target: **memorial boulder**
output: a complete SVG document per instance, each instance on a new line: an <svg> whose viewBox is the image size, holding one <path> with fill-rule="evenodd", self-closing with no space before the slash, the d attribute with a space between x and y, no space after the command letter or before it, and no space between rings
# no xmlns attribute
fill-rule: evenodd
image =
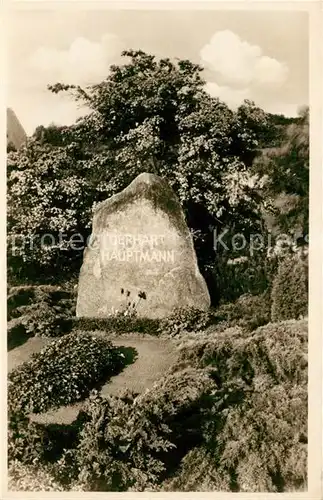
<svg viewBox="0 0 323 500"><path fill-rule="evenodd" d="M165 180L153 174L143 173L138 176L127 188L98 205L93 218L92 233L83 257L83 264L80 272L76 314L80 317L103 317L122 311L127 314L135 312L139 316L158 318L167 316L176 308L193 307L206 310L211 304L206 284L198 268L196 256L191 235L187 226L183 212L176 196Z"/></svg>

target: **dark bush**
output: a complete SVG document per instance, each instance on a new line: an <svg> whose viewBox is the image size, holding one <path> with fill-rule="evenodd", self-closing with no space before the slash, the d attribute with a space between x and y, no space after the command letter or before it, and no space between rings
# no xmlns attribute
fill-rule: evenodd
<svg viewBox="0 0 323 500"><path fill-rule="evenodd" d="M7 345L8 351L15 348L27 341L30 336L25 327L21 318L13 318L8 322L7 329Z"/></svg>
<svg viewBox="0 0 323 500"><path fill-rule="evenodd" d="M22 411L38 413L56 407L69 404L84 398L96 384L115 373L123 364L123 358L117 349L113 347L111 343L102 338L96 337L90 334L82 334L72 333L52 342L39 353L33 355L31 360L22 364L9 373L8 404L10 409L18 408Z"/></svg>
<svg viewBox="0 0 323 500"><path fill-rule="evenodd" d="M307 262L298 256L287 257L280 262L277 273L273 283L272 292L272 309L271 311L272 321L278 321L290 319L296 319L307 316L308 312L308 281Z"/></svg>
<svg viewBox="0 0 323 500"><path fill-rule="evenodd" d="M16 318L25 329L28 334L32 336L40 336L55 337L63 335L71 330L72 326L72 318L62 311L62 308L48 304L47 302L40 302L29 305L21 306L15 310L20 315Z"/></svg>
<svg viewBox="0 0 323 500"><path fill-rule="evenodd" d="M35 299L35 291L34 287L30 286L16 286L18 287L13 287L8 290L7 299L7 311L8 319L11 319L13 317L12 314L15 309L21 306L29 304Z"/></svg>
<svg viewBox="0 0 323 500"><path fill-rule="evenodd" d="M23 286L19 286L11 287L8 292L7 301L8 318L10 319L12 313L21 306L25 306L44 301L54 305L61 301L69 301L73 298L72 293L62 289L61 287L49 285L25 285ZM73 310L73 305L69 302L69 308ZM18 316L14 312L15 317Z"/></svg>
<svg viewBox="0 0 323 500"><path fill-rule="evenodd" d="M39 425L30 421L28 417L21 412L17 411L9 412L8 425L8 459L9 463L16 460L26 464L36 463L41 461L44 453L45 433Z"/></svg>
<svg viewBox="0 0 323 500"><path fill-rule="evenodd" d="M215 322L225 322L228 327L235 326L239 326L247 330L251 331L270 322L271 316L271 304L270 293L264 292L263 294L259 295L246 294L241 296L234 302L221 305L216 311L214 315Z"/></svg>
<svg viewBox="0 0 323 500"><path fill-rule="evenodd" d="M213 264L208 266L208 271L213 275L213 279L216 284L217 294L219 299L213 306L218 306L220 301L222 303L235 301L242 295L260 295L266 291L270 286L277 265L275 257L268 258L267 253L265 250L253 252L251 248L246 248L243 255L239 251L235 253L230 252L230 259L226 252L222 255L218 254ZM265 241L268 237L266 230L263 226L260 231ZM234 237L235 232L230 236Z"/></svg>
<svg viewBox="0 0 323 500"><path fill-rule="evenodd" d="M8 307L8 319L16 319L15 323L20 325L20 329L24 329L27 335L34 336L60 336L70 331L72 326L71 318L75 313L75 299L72 294L58 287L47 285L41 286L26 286L14 287L9 290L7 301ZM15 344L14 338L9 344L9 348L12 343ZM9 336L13 338L13 333Z"/></svg>
<svg viewBox="0 0 323 500"><path fill-rule="evenodd" d="M160 320L159 332L173 336L185 332L191 332L193 331L198 332L203 330L207 328L212 323L213 319L211 311L205 311L197 309L193 307L186 308L175 309L174 312L164 319Z"/></svg>
<svg viewBox="0 0 323 500"><path fill-rule="evenodd" d="M102 318L97 318L75 317L72 319L73 327L78 330L91 331L99 330L108 332L121 333L132 333L134 332L153 335L158 335L160 320L156 319L137 317L139 316L127 316L123 314L117 314Z"/></svg>
<svg viewBox="0 0 323 500"><path fill-rule="evenodd" d="M67 452L62 462L65 474L77 482L79 488L85 491L124 491L128 490L139 491L154 488L174 463L175 458L180 459L199 434L199 422L205 407L209 402L208 397L215 385L206 370L188 369L161 379L152 389L136 397L129 393L120 398L110 397L102 399L99 395L95 394L89 399L83 411L85 424L81 431L79 444L75 449Z"/></svg>

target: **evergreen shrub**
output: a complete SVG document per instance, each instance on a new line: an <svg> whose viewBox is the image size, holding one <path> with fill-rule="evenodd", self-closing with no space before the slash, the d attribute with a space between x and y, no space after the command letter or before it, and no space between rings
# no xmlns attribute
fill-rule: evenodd
<svg viewBox="0 0 323 500"><path fill-rule="evenodd" d="M308 313L308 281L307 262L298 256L288 256L281 261L278 267L278 270L273 282L272 293L272 302L271 317L272 321L281 321L291 319L298 319L302 317L306 317Z"/></svg>
<svg viewBox="0 0 323 500"><path fill-rule="evenodd" d="M8 403L10 409L18 408L22 411L33 413L45 412L49 409L73 403L84 398L94 386L121 368L124 362L122 354L108 341L90 334L72 333L52 342L41 351L33 355L31 360L22 364L9 373Z"/></svg>

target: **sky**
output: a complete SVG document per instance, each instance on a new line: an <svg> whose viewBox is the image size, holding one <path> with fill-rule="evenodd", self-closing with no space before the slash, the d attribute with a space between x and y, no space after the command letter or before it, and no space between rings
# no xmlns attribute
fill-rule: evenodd
<svg viewBox="0 0 323 500"><path fill-rule="evenodd" d="M268 112L281 113L287 116L296 116L299 107L308 104L308 20L306 11L231 11L103 10L80 10L74 5L68 10L28 10L20 8L11 12L8 28L8 64L7 97L8 106L12 108L28 134L32 134L37 126L53 123L64 125L72 124L78 116L86 112L64 94L55 95L46 89L48 84L59 82L84 86L99 82L108 76L110 65L120 62L120 52L125 49L141 49L157 57L182 58L201 64L205 69L206 90L212 95L218 97L234 109L245 99L250 99Z"/></svg>

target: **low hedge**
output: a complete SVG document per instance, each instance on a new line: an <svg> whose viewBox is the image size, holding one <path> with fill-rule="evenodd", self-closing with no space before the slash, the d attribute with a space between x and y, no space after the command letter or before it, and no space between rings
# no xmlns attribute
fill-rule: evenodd
<svg viewBox="0 0 323 500"><path fill-rule="evenodd" d="M98 318L76 317L72 318L73 330L94 331L98 330L102 331L120 333L132 333L134 332L153 335L158 335L160 332L159 328L161 320L148 318L126 316L122 314L117 314L104 318Z"/></svg>
<svg viewBox="0 0 323 500"><path fill-rule="evenodd" d="M199 332L204 330L214 322L213 313L211 310L204 311L193 307L188 307L186 308L177 308L167 317L160 320L159 329L160 333L167 334L173 336L183 333L192 331Z"/></svg>
<svg viewBox="0 0 323 500"><path fill-rule="evenodd" d="M134 332L153 335L159 335L164 334L173 336L183 332L202 331L212 324L213 320L213 314L211 310L207 311L202 310L192 307L175 309L170 315L164 318L158 318L154 319L135 316L129 316L122 314L118 314L103 318L89 318L81 317L72 319L73 324L73 328L88 331L103 330L101 331L120 333L130 333Z"/></svg>
<svg viewBox="0 0 323 500"><path fill-rule="evenodd" d="M84 398L98 383L114 373L124 365L124 356L106 339L96 337L88 333L72 333L50 343L39 353L34 354L31 360L22 364L9 373L8 404L10 410L14 411L18 408L21 411L32 413L40 413L56 407L73 403Z"/></svg>

